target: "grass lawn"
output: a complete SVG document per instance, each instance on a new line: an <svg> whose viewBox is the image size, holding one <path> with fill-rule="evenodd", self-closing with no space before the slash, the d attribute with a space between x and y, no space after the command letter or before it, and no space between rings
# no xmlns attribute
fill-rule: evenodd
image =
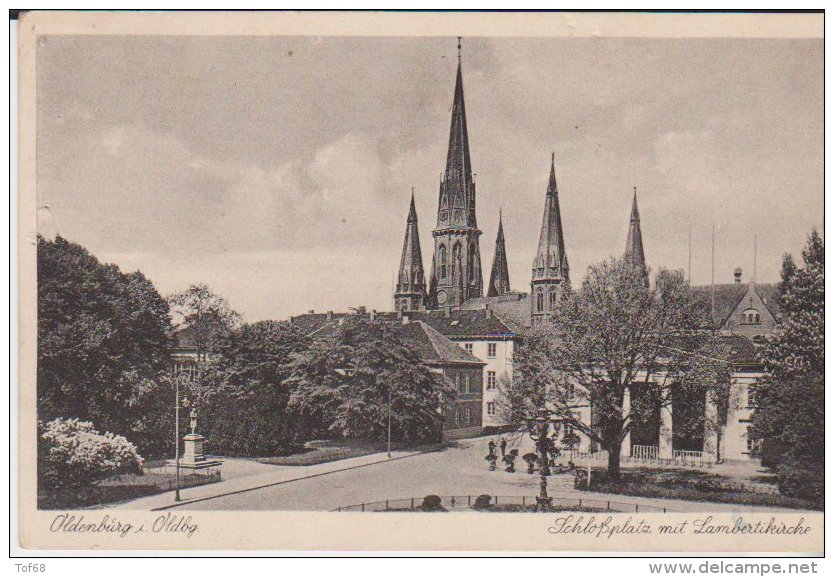
<svg viewBox="0 0 834 577"><path fill-rule="evenodd" d="M657 498L668 498L738 504L807 509L823 509L822 504L816 504L807 500L784 496L776 492L767 492L767 488L761 484L757 487L726 476L699 470L648 468L622 468L620 482L615 483L607 479L606 471L594 470L592 476L591 491L624 495ZM578 490L589 490L583 481L576 485Z"/></svg>
<svg viewBox="0 0 834 577"><path fill-rule="evenodd" d="M387 443L383 441L360 439L349 439L347 440L328 440L308 442L299 452L284 456L267 457L257 458L258 462L268 464L290 466L306 466L313 465L387 451ZM406 449L411 450L425 450L434 447L407 447L397 444L392 444L392 450Z"/></svg>
<svg viewBox="0 0 834 577"><path fill-rule="evenodd" d="M73 509L109 505L175 489L176 482L175 473L146 472L142 475L120 475L104 480L92 485L72 489L54 490L38 490L38 509ZM181 471L180 480L180 488L186 488L220 481L219 473L212 476L201 473L185 474Z"/></svg>

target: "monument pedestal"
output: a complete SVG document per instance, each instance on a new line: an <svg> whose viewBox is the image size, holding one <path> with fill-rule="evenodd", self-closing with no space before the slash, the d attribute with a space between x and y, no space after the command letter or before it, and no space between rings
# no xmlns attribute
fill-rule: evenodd
<svg viewBox="0 0 834 577"><path fill-rule="evenodd" d="M208 459L204 453L204 447L205 437L192 432L183 437L184 447L184 451L183 456L180 462L180 467L192 469L201 469L218 466L222 464L222 460L212 459Z"/></svg>

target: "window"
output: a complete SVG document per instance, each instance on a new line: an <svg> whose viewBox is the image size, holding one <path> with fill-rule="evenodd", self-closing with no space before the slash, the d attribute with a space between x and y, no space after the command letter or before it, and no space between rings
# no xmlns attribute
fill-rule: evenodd
<svg viewBox="0 0 834 577"><path fill-rule="evenodd" d="M469 393L471 392L471 388L470 375L466 374L464 378L464 387L462 392Z"/></svg>
<svg viewBox="0 0 834 577"><path fill-rule="evenodd" d="M441 244L438 250L438 256L440 263L439 267L440 271L439 275L441 279L446 279L447 273L447 260L446 249L445 245Z"/></svg>
<svg viewBox="0 0 834 577"><path fill-rule="evenodd" d="M544 308L544 299L543 292L539 289L536 296L536 308L538 312L542 312Z"/></svg>
<svg viewBox="0 0 834 577"><path fill-rule="evenodd" d="M459 269L461 265L461 251L462 249L460 244L456 243L453 248L452 252L451 275L452 281L457 280L460 271Z"/></svg>
<svg viewBox="0 0 834 577"><path fill-rule="evenodd" d="M750 308L741 313L741 324L761 324L761 315L760 311Z"/></svg>
<svg viewBox="0 0 834 577"><path fill-rule="evenodd" d="M468 424L471 422L471 408L467 407L465 409L465 423Z"/></svg>
<svg viewBox="0 0 834 577"><path fill-rule="evenodd" d="M494 390L497 384L496 373L495 371L487 371L487 390Z"/></svg>
<svg viewBox="0 0 834 577"><path fill-rule="evenodd" d="M461 381L460 374L456 373L454 377L455 387L456 390L460 391L461 387Z"/></svg>
<svg viewBox="0 0 834 577"><path fill-rule="evenodd" d="M470 247L467 257L468 265L468 280L469 284L474 283L475 277L475 264L474 266L475 246L474 242Z"/></svg>
<svg viewBox="0 0 834 577"><path fill-rule="evenodd" d="M552 287L550 290L549 295L549 307L551 310L556 308L557 302L557 292L556 287Z"/></svg>
<svg viewBox="0 0 834 577"><path fill-rule="evenodd" d="M464 349L467 353L472 354L473 350L473 343L464 343Z"/></svg>
<svg viewBox="0 0 834 577"><path fill-rule="evenodd" d="M495 358L496 355L497 345L496 343L488 343L488 350L487 354L488 358Z"/></svg>
<svg viewBox="0 0 834 577"><path fill-rule="evenodd" d="M490 415L495 415L496 411L495 402L488 402L487 405L487 414Z"/></svg>

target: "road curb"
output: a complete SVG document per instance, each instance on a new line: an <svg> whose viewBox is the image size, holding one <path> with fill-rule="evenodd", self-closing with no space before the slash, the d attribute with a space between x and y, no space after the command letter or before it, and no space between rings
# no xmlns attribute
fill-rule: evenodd
<svg viewBox="0 0 834 577"><path fill-rule="evenodd" d="M205 497L201 497L188 500L184 500L164 506L150 509L150 511L162 511L172 509L186 505L228 496L236 495L265 488L291 483L297 481L319 477L350 470L391 462L437 451L435 450L427 450L373 462L356 465L330 471L311 474L301 477L268 483L256 486L227 492Z"/></svg>

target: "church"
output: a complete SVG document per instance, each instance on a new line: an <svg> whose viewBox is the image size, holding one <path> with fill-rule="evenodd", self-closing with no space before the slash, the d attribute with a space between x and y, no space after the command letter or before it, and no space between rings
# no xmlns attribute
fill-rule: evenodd
<svg viewBox="0 0 834 577"><path fill-rule="evenodd" d="M503 226L500 216L487 288L484 292L480 238L482 233L477 224L476 195L468 138L460 47L458 43L458 57L446 165L440 182L431 264L427 275L424 268L413 192L406 222L406 232L392 301L398 317L426 323L485 363L482 396L482 427L485 432L500 430L503 426L495 405L501 379L512 379L513 348L527 327L546 322L558 303L562 289L570 284L569 266L562 225L554 155L551 156L549 179L544 199L539 240L531 259L530 293L514 292L510 284ZM623 445L623 456L653 459L709 459L719 453L726 459L755 459L757 447L746 437L752 411L751 387L762 374L753 346L753 340L771 333L779 321L775 285L741 284L741 269L736 269L733 284L691 287L705 303L710 303L714 325L733 351L733 381L742 406L729 416L722 435L681 436L674 429L674 406L663 410L657 430L627 438ZM635 187L624 256L634 267L647 268ZM579 449L596 450L585 438ZM677 410L693 410L678 403ZM710 411L710 407L703 406L694 410Z"/></svg>

